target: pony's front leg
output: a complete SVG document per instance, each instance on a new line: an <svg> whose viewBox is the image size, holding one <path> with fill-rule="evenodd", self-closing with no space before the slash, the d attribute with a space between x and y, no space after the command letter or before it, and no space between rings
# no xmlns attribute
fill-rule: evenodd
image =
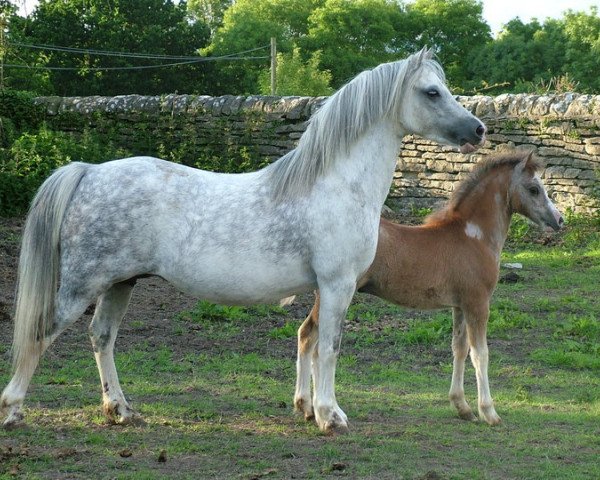
<svg viewBox="0 0 600 480"><path fill-rule="evenodd" d="M453 335L452 340L453 362L453 369L452 380L449 395L450 400L457 410L460 418L472 421L477 419L473 413L471 408L466 401L464 391L464 379L465 361L469 351L467 336L467 330L464 315L460 308L455 307L453 310Z"/></svg>
<svg viewBox="0 0 600 480"><path fill-rule="evenodd" d="M317 292L315 304L305 320L298 330L297 375L294 402L295 410L303 414L306 420L311 420L314 416L313 406L311 396L311 383L312 361L313 353L318 342L318 326L319 296Z"/></svg>
<svg viewBox="0 0 600 480"><path fill-rule="evenodd" d="M132 285L126 283L114 284L105 294L100 296L89 330L91 340L102 386L102 401L103 411L109 423L122 424L143 423L142 419L131 407L125 398L120 385L114 359L114 344L119 327L128 305L133 287Z"/></svg>
<svg viewBox="0 0 600 480"><path fill-rule="evenodd" d="M336 365L341 343L343 324L347 310L355 290L355 282L344 283L336 282L323 285L319 282L320 292L318 343L313 353L313 376L315 384L313 403L316 422L321 430L327 433L344 433L348 431L348 424L347 417L337 403L335 393L335 377Z"/></svg>
<svg viewBox="0 0 600 480"><path fill-rule="evenodd" d="M487 305L469 311L465 311L468 337L471 350L470 353L472 362L476 370L476 374L478 393L478 408L480 417L484 419L489 425L498 425L502 421L495 410L489 387L488 374L488 368L489 356L486 336L489 313L489 306Z"/></svg>

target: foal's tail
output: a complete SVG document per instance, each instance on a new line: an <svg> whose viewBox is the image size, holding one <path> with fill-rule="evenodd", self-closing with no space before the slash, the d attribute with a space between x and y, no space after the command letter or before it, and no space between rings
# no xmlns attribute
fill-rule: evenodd
<svg viewBox="0 0 600 480"><path fill-rule="evenodd" d="M30 358L32 354L41 354L44 336L51 330L54 320L55 297L58 288L60 255L59 248L61 226L65 212L75 191L89 166L77 161L59 169L44 182L33 199L23 233L19 265L13 343L13 369L16 369Z"/></svg>

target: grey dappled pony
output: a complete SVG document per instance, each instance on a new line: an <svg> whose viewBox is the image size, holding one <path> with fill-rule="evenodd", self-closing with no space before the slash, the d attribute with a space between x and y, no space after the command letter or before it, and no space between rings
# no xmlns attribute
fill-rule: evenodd
<svg viewBox="0 0 600 480"><path fill-rule="evenodd" d="M302 292L320 289L320 328L314 368L315 387L314 408L316 420L323 431L346 431L348 419L337 403L334 390L335 369L341 338L341 326L359 278L367 269L375 256L380 210L389 189L403 136L413 133L469 152L484 141L485 126L455 100L445 85L443 71L427 49L404 60L383 64L356 77L327 100L311 120L296 149L260 171L242 174L222 174L203 171L148 157L122 159L98 165L73 163L58 170L42 186L35 197L24 229L19 274L13 346L14 375L0 398L0 406L6 412L5 427L18 426L23 420L22 403L41 354L63 330L77 320L91 303L98 302L89 330L101 379L104 413L115 423L128 423L138 419L121 390L113 357L113 345L137 277L157 275L181 290L202 299L225 304L249 304L274 301Z"/></svg>

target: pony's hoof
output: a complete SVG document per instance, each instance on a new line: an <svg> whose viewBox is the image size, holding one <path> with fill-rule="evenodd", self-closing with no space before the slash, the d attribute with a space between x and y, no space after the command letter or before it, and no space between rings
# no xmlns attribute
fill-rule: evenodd
<svg viewBox="0 0 600 480"><path fill-rule="evenodd" d="M119 426L120 425L127 426L143 426L147 425L147 423L141 415L136 412L133 415L125 417L121 417L118 421Z"/></svg>
<svg viewBox="0 0 600 480"><path fill-rule="evenodd" d="M343 423L336 421L329 421L325 426L323 432L327 435L347 435L350 431L349 427L347 423Z"/></svg>
<svg viewBox="0 0 600 480"><path fill-rule="evenodd" d="M128 405L123 406L115 402L103 405L103 409L106 419L107 424L114 425L129 425L140 426L145 425L145 422L141 416Z"/></svg>
<svg viewBox="0 0 600 480"><path fill-rule="evenodd" d="M327 435L343 435L349 433L349 428L347 418L343 418L338 412L334 412L330 420L326 421L321 430Z"/></svg>

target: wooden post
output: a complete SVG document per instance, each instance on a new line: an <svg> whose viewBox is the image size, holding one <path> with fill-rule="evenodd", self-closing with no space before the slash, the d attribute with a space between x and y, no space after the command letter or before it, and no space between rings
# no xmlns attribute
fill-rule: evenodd
<svg viewBox="0 0 600 480"><path fill-rule="evenodd" d="M0 89L4 90L4 62L6 50L5 39L5 28L6 24L4 12L0 16Z"/></svg>
<svg viewBox="0 0 600 480"><path fill-rule="evenodd" d="M277 57L276 41L275 37L271 37L271 65L270 69L271 69L270 73L271 73L270 79L271 87L271 95L276 95L276 79Z"/></svg>

